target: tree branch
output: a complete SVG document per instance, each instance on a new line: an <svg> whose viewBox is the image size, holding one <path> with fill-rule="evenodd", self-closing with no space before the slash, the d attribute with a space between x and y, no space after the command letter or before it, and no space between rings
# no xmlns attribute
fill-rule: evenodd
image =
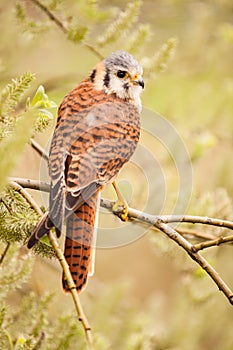
<svg viewBox="0 0 233 350"><path fill-rule="evenodd" d="M160 216L148 214L135 209L129 207L129 217L135 219L154 225L157 220L161 220L165 223L186 223L201 224L221 227L224 228L233 229L233 222L231 221L213 218L207 217L187 215L162 215ZM36 180L14 177L10 177L8 181L13 181L17 183L23 187L36 190L40 190L46 192L50 192L50 184ZM104 198L101 198L100 206L111 211L112 211L112 207L115 202ZM118 214L118 211L113 214ZM203 239L207 239L205 238L203 235Z"/></svg>
<svg viewBox="0 0 233 350"><path fill-rule="evenodd" d="M49 156L45 150L45 149L40 146L34 139L30 139L30 144L33 149L46 161L50 160L49 159Z"/></svg>
<svg viewBox="0 0 233 350"><path fill-rule="evenodd" d="M167 225L167 223L179 222L196 223L208 225L211 225L233 229L233 222L225 220L199 216L185 215L162 215L160 216L147 214L133 208L129 208L129 217L152 225L159 230L163 232L185 250L193 260L203 268L229 300L232 305L233 303L233 293L228 287L215 270L198 252L199 250L225 243L233 242L233 236L222 237L208 240L205 242L193 245L174 229ZM38 181L34 180L15 178L11 178L11 182L13 180L22 186L38 190L42 190L42 188L47 192L49 192L49 184L44 183L42 184ZM101 206L107 209L112 210L114 202L107 199L101 198ZM202 238L205 239L204 235Z"/></svg>
<svg viewBox="0 0 233 350"><path fill-rule="evenodd" d="M230 221L207 217L183 215L164 215L158 216L144 213L132 208L129 208L129 217L150 224L167 235L171 239L184 249L193 260L203 268L216 284L228 299L231 304L233 304L233 293L223 280L221 278L216 271L197 251L208 247L230 242L233 242L233 236L223 237L193 245L174 229L167 225L167 223L179 222L196 223L208 225L211 225L233 229L233 222ZM22 186L39 190L42 187L39 181L26 179L15 178L11 178L11 182L13 180ZM114 202L106 199L101 198L101 206L107 209L112 210ZM45 183L42 185L47 193L49 190L49 185Z"/></svg>
<svg viewBox="0 0 233 350"><path fill-rule="evenodd" d="M213 280L216 284L218 287L220 291L222 291L232 305L233 305L233 293L231 290L221 278L213 267L208 263L206 259L197 252L196 251L193 245L191 244L184 238L180 235L172 228L166 224L161 220L157 220L157 221L154 225L161 231L163 232L185 250L194 261L202 267Z"/></svg>
<svg viewBox="0 0 233 350"><path fill-rule="evenodd" d="M0 257L0 266L2 264L7 253L10 247L10 242L7 242L7 243Z"/></svg>
<svg viewBox="0 0 233 350"><path fill-rule="evenodd" d="M164 222L169 223L182 222L191 223L195 224L196 223L202 224L215 226L224 227L231 229L233 229L233 222L231 221L213 218L201 216L183 215L165 215L167 216L163 216L163 218Z"/></svg>
<svg viewBox="0 0 233 350"><path fill-rule="evenodd" d="M48 183L39 181L37 180L28 179L15 177L9 177L8 180L19 184L21 187L35 190L39 190L45 192L49 192L50 190L50 186Z"/></svg>
<svg viewBox="0 0 233 350"><path fill-rule="evenodd" d="M42 10L50 19L51 20L63 31L63 33L67 34L68 32L68 30L64 25L49 9L43 4L40 1L36 0L31 0L34 4Z"/></svg>
<svg viewBox="0 0 233 350"><path fill-rule="evenodd" d="M196 231L192 229L184 228L185 229L176 228L176 231L183 236L186 236L198 239L205 240L212 240L216 238L213 234L204 233L199 231Z"/></svg>
<svg viewBox="0 0 233 350"><path fill-rule="evenodd" d="M44 12L49 18L52 21L57 25L64 34L68 35L69 31L69 30L58 17L53 14L47 7L38 0L31 0L31 2L32 2ZM86 47L99 58L102 59L104 58L102 54L96 49L92 45L85 42L82 42L82 44Z"/></svg>
<svg viewBox="0 0 233 350"><path fill-rule="evenodd" d="M90 325L86 316L84 312L73 280L72 276L70 272L69 267L66 261L63 253L56 239L54 234L50 231L49 236L50 241L56 253L58 259L63 270L64 275L66 279L70 292L71 293L78 317L79 321L81 322L85 332L86 337L88 344L92 344L92 334Z"/></svg>
<svg viewBox="0 0 233 350"><path fill-rule="evenodd" d="M129 217L143 221L152 225L154 225L157 220L161 220L165 223L191 223L195 224L197 223L202 224L222 227L230 229L233 229L233 222L231 221L218 219L214 218L198 216L186 215L162 215L160 216L148 214L132 208L129 208ZM101 206L107 209L112 210L112 205L113 207L114 202L107 199L102 198L101 201Z"/></svg>
<svg viewBox="0 0 233 350"><path fill-rule="evenodd" d="M49 236L49 240L55 251L61 266L72 296L78 317L79 321L81 322L85 332L88 344L91 345L92 343L92 337L91 328L83 310L79 297L70 272L69 267L67 263L60 247L53 233L50 230ZM30 207L34 209L36 213L42 216L43 213L38 205L34 200L30 194L22 187L22 183L20 184L14 181L10 181L10 186L20 193L28 203L29 203ZM3 260L6 253L8 249L8 245L2 255L0 261ZM25 182L30 182L30 179ZM41 187L39 185L38 189Z"/></svg>
<svg viewBox="0 0 233 350"><path fill-rule="evenodd" d="M197 252L197 251L202 250L206 248L212 247L214 246L218 246L224 243L226 243L233 242L233 235L225 237L220 237L215 239L204 242L203 242L193 245L193 250Z"/></svg>
<svg viewBox="0 0 233 350"><path fill-rule="evenodd" d="M43 214L43 213L38 205L31 195L22 187L22 185L15 181L10 181L9 185L16 191L20 193L20 194L27 202L30 206L37 214L42 216Z"/></svg>

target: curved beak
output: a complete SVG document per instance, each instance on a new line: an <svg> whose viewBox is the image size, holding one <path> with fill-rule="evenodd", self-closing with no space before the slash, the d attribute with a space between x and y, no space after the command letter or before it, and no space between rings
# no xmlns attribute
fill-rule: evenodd
<svg viewBox="0 0 233 350"><path fill-rule="evenodd" d="M134 84L136 84L142 87L143 90L144 88L144 82L143 78L139 75L136 75L136 76L132 78L133 85Z"/></svg>

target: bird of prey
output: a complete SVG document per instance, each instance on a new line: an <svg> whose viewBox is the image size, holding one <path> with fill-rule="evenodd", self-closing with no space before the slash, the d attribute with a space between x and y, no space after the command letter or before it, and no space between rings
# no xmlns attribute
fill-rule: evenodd
<svg viewBox="0 0 233 350"><path fill-rule="evenodd" d="M86 286L88 275L93 274L95 231L99 201L99 194L104 185L111 182L115 185L115 178L122 167L132 156L139 140L140 132L140 120L141 104L140 95L144 86L142 75L142 68L133 56L124 51L115 51L96 65L87 78L83 81L64 98L59 108L57 122L51 144L49 159L49 173L51 178L49 212L45 213L35 228L28 242L29 249L54 227L58 238L61 234L63 221L66 220L66 236L64 254L69 266L72 277L78 293ZM63 287L65 291L70 291L67 282L63 274ZM125 205L121 219L127 219L127 208ZM122 199L117 189L118 198Z"/></svg>

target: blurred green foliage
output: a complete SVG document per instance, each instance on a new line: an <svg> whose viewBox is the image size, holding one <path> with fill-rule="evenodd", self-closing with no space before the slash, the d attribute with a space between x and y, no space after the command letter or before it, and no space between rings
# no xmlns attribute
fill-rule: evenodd
<svg viewBox="0 0 233 350"><path fill-rule="evenodd" d="M31 83L35 79L34 74L27 72L21 76L12 80L12 82L6 85L0 92L0 143L1 141L0 158L1 171L0 180L0 189L3 189L7 177L14 168L23 151L26 144L35 133L39 131L41 132L48 127L49 123L53 118L52 114L48 109L56 107L56 104L48 99L47 95L45 94L43 86L40 86L37 91L31 102L29 96L25 107L19 106L23 96L30 87Z"/></svg>
<svg viewBox="0 0 233 350"><path fill-rule="evenodd" d="M36 137L45 145L52 130L52 119L51 108L58 104L66 93L84 78L101 56L120 48L129 49L145 67L146 88L143 98L144 105L162 114L174 124L189 150L194 173L193 196L189 210L191 214L214 216L231 220L233 187L232 174L233 92L233 76L232 65L233 49L232 0L195 0L139 1L125 2L121 0L108 1L42 0L43 5L56 16L60 24L50 18L31 1L20 1L8 2L0 0L0 72L1 76L0 125L1 146L0 151L1 182L2 189L7 175L25 173L30 177L38 173L38 166L28 149L26 158L19 158L29 138L39 131L45 132ZM153 231L136 246L135 251L125 247L120 253L100 251L97 263L97 275L90 283L82 298L94 331L94 345L96 349L117 349L228 350L233 349L232 330L232 308L217 291L212 282L195 266L191 260L163 235ZM18 194L9 188L2 194L0 224L1 241L0 245L2 254L8 242L12 242L0 267L1 286L0 323L0 349L85 349L85 339L70 302L59 293L53 296L43 293L47 289L54 291L51 272L44 266L43 273L31 275L34 258L12 241L24 243L38 217ZM232 246L213 248L205 252L205 256L232 286ZM177 175L169 155L156 142L151 148L167 175L168 190L165 209L170 207L176 189ZM142 184L138 183L129 167L125 174L137 184L133 202L139 209L142 196ZM217 237L224 232L220 229L199 227L196 229ZM149 141L142 136L141 142L147 145ZM154 197L157 190L155 178ZM33 166L37 169L32 173Z"/></svg>

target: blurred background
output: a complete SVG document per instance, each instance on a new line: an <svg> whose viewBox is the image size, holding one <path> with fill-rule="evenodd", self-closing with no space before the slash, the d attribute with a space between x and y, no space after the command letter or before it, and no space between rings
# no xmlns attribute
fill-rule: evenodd
<svg viewBox="0 0 233 350"><path fill-rule="evenodd" d="M232 157L233 109L233 4L231 0L158 0L154 1L144 0L141 5L139 16L133 25L133 29L142 24L150 27L150 41L141 48L132 47L131 51L140 62L155 55L170 38L177 38L175 51L165 67L152 74L148 71L145 77L145 90L142 97L143 104L142 123L147 126L142 131L141 142L142 152L136 155L134 161L125 167L119 178L122 190L132 207L155 214L172 214L176 201L184 201L181 214L206 215L232 220L233 168ZM155 230L142 227L138 234L134 235L135 224L129 223L125 224L102 210L99 224L107 237L108 227L112 235L128 237L116 243L108 242L105 248L97 249L95 272L81 298L93 328L108 339L112 349L175 349L180 350L213 349L229 350L233 348L232 330L232 307L208 277L200 271L179 247ZM32 89L32 93L42 84L50 98L59 105L63 97L88 74L100 58L81 42L73 43L31 0L7 2L0 0L0 87L4 86L17 76L29 71L37 75ZM130 2L100 0L95 8L99 16L88 13L93 2L69 0L65 1L43 1L48 6L57 3L53 11L67 27L71 23L79 23L93 27L85 41L94 47L106 28L126 6ZM23 295L33 290L39 297L48 292L55 292L55 299L49 312L51 320L69 310L73 310L72 300L61 291L61 272L57 262L37 257L30 280L8 300L12 306L16 305ZM163 143L153 132L159 114L163 116L183 143L188 168L188 194L180 188L180 175L176 164L179 154L173 151L172 146ZM221 246L210 249L204 254L233 289L232 265L233 261L232 246ZM36 153L28 145L12 176L38 179L44 176L45 167ZM99 49L104 56L117 49L126 48L130 38L129 34ZM36 139L43 147L47 147L53 131L55 120L45 132L37 135ZM198 225L198 230L207 234L218 235L223 231ZM108 186L102 196L114 199L115 193ZM41 205L45 205L44 198L34 191L30 192ZM153 175L154 167L158 168L159 176ZM24 14L20 16L20 6L23 6ZM146 161L147 154L153 155ZM100 236L100 246L104 246Z"/></svg>

